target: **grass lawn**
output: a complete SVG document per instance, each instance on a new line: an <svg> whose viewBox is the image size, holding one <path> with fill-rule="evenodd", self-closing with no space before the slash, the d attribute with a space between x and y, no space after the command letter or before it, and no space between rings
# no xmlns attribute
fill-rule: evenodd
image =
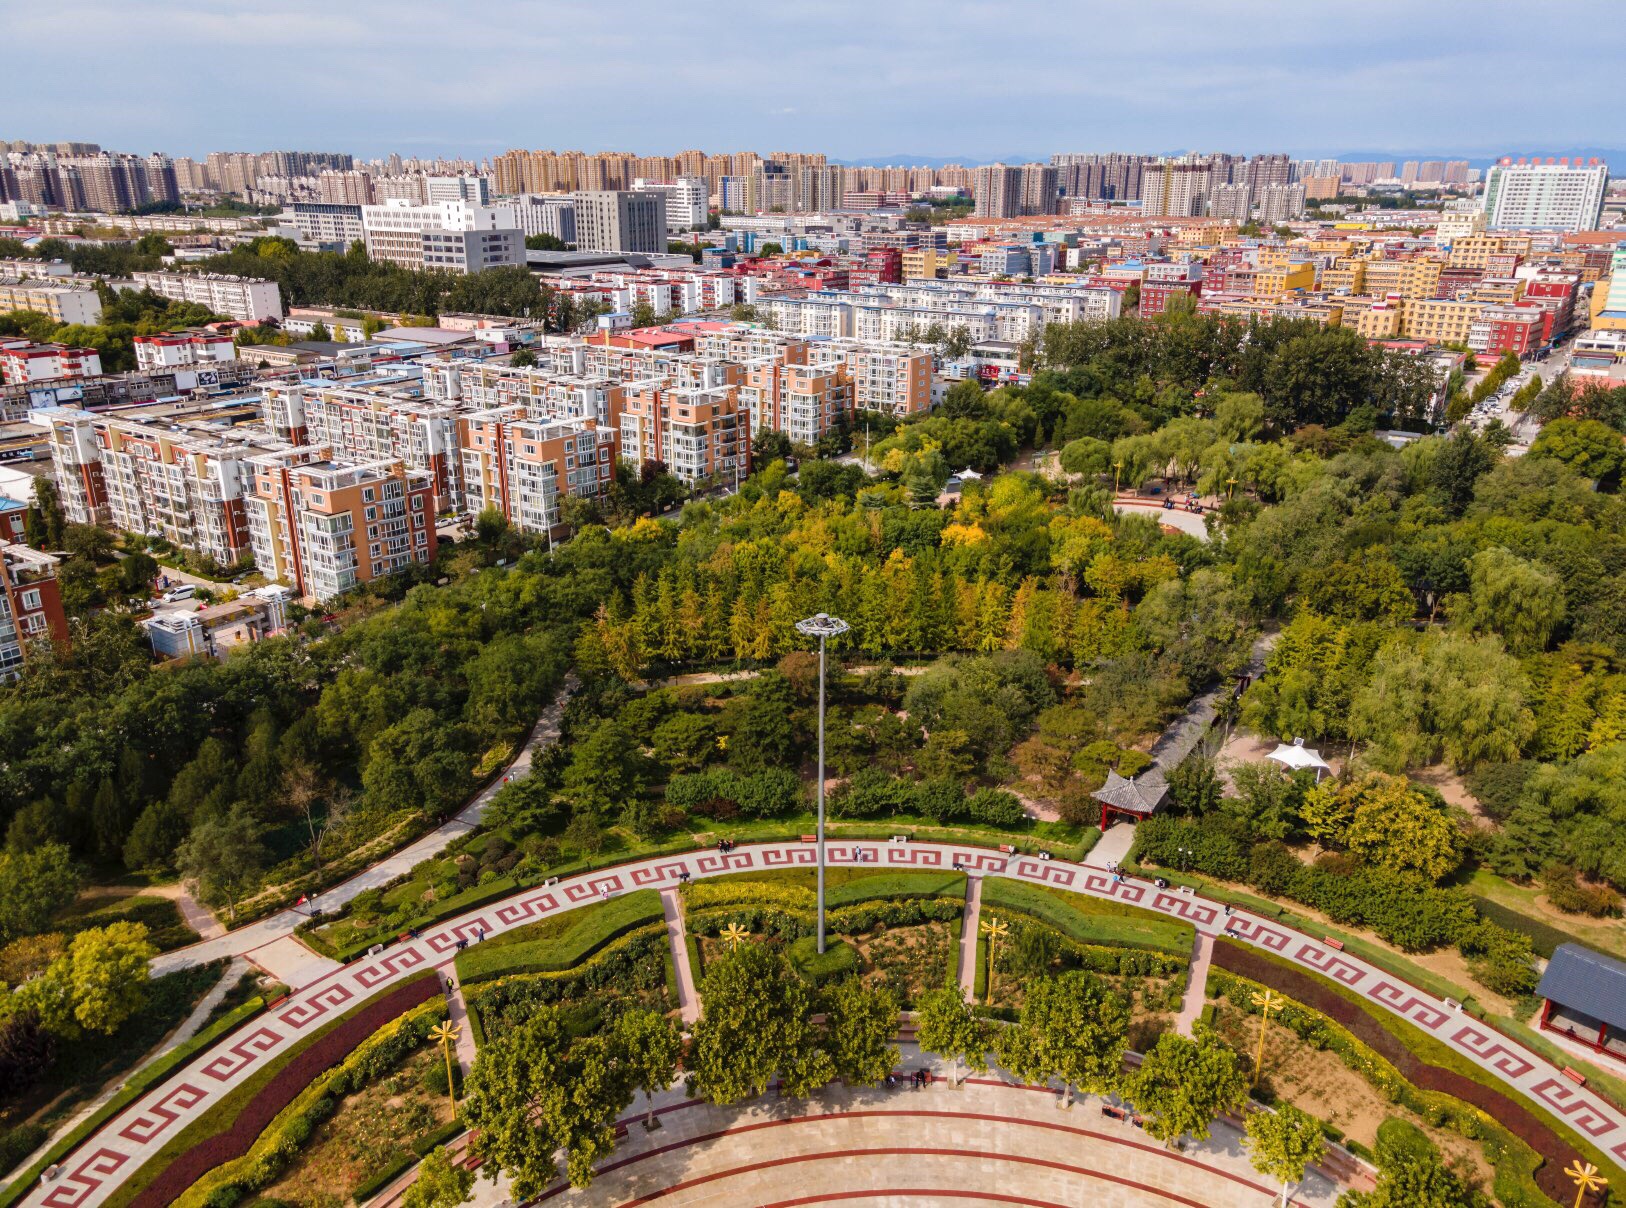
<svg viewBox="0 0 1626 1208"><path fill-rule="evenodd" d="M471 945L456 958L457 977L467 983L518 973L561 972L575 967L611 941L639 927L661 920L663 915L659 892L648 888L576 908Z"/></svg>
<svg viewBox="0 0 1626 1208"><path fill-rule="evenodd" d="M1157 912L1116 901L1110 901L1048 886L1032 885L1002 877L986 877L983 882L981 911L985 918L1003 908L1027 914L1056 928L1069 938L1084 944L1149 949L1189 958L1196 932L1190 924L1168 918Z"/></svg>
<svg viewBox="0 0 1626 1208"><path fill-rule="evenodd" d="M138 893L124 896L104 894L85 895L73 902L53 919L49 929L71 936L85 930L102 927L118 922L135 922L147 925L149 941L162 952L193 943L202 937L186 924L175 901L165 897Z"/></svg>
<svg viewBox="0 0 1626 1208"><path fill-rule="evenodd" d="M1539 889L1520 886L1484 869L1476 869L1463 885L1484 914L1503 925L1530 935L1539 953L1547 957L1559 943L1572 942L1586 945L1626 960L1626 928L1619 919L1600 919L1561 913L1547 904Z"/></svg>
<svg viewBox="0 0 1626 1208"><path fill-rule="evenodd" d="M877 867L843 867L827 867L825 872L826 904L829 909L872 900L947 897L964 900L967 876L961 872L935 872L899 871ZM694 881L693 886L718 887L757 883L792 889L816 890L817 876L815 869L805 867L755 870Z"/></svg>

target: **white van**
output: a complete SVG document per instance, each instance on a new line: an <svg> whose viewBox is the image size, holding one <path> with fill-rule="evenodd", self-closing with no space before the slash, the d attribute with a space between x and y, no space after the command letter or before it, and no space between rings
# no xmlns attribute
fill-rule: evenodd
<svg viewBox="0 0 1626 1208"><path fill-rule="evenodd" d="M166 602L174 603L190 599L195 596L197 589L195 584L182 584L166 591L163 598Z"/></svg>

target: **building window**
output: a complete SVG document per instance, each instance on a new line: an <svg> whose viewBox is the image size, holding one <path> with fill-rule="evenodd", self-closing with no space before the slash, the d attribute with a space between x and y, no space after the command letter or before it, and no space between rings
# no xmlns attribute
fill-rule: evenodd
<svg viewBox="0 0 1626 1208"><path fill-rule="evenodd" d="M22 608L27 611L38 610L41 606L41 594L38 588L21 592L21 600Z"/></svg>

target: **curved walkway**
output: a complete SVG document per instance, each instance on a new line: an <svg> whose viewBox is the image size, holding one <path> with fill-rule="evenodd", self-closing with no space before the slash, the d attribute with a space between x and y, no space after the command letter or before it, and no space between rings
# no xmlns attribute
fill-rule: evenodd
<svg viewBox="0 0 1626 1208"><path fill-rule="evenodd" d="M627 1133L588 1189L573 1190L561 1183L545 1192L535 1203L586 1208L652 1203L721 1208L744 1204L811 1204L908 1196L1106 1208L1259 1208L1275 1190L1250 1167L1235 1126L1221 1122L1207 1142L1191 1143L1185 1152L1169 1151L1128 1123L1103 1116L1099 1099L1080 1098L1070 1110L1060 1110L1053 1091L980 1076L953 1090L940 1080L918 1091L905 1082L894 1089L831 1087L807 1100L779 1100L770 1094L743 1106L723 1108L685 1098L661 1107L659 1130L646 1133L638 1117L626 1117ZM1338 1188L1314 1173L1293 1200L1301 1208L1332 1208ZM905 1047L904 1070L919 1066L913 1046Z"/></svg>
<svg viewBox="0 0 1626 1208"><path fill-rule="evenodd" d="M1121 514L1151 515L1162 524L1177 529L1206 543L1211 540L1203 514L1190 512L1180 507L1165 509L1161 502L1121 496L1114 498L1113 509Z"/></svg>
<svg viewBox="0 0 1626 1208"><path fill-rule="evenodd" d="M335 912L362 892L388 884L420 862L439 853L454 840L478 826L493 797L511 777L527 775L537 751L558 741L563 710L577 684L573 675L566 678L554 702L540 715L535 727L502 776L477 793L460 812L434 830L376 864L314 897L303 910L288 908L246 926L160 955L150 964L153 977L227 957L244 956L294 989L305 987L335 970L337 964L306 947L293 933L312 911Z"/></svg>
<svg viewBox="0 0 1626 1208"><path fill-rule="evenodd" d="M811 866L816 859L812 844L781 842L739 847L726 855L710 850L655 857L585 873L550 886L537 886L429 928L420 937L336 970L291 996L280 1008L207 1051L112 1120L67 1160L57 1178L31 1190L23 1202L48 1208L88 1208L101 1202L169 1139L257 1069L265 1056L279 1052L333 1013L348 1008L414 970L451 966L459 938L498 934L598 898L641 888L672 888L682 871L696 878L760 868ZM1372 1005L1404 1017L1518 1093L1565 1121L1615 1160L1626 1165L1626 1112L1570 1081L1548 1061L1490 1027L1372 965L1283 925L1238 910L1227 917L1220 906L1186 890L1161 890L1142 880L1117 883L1099 866L1050 861L959 844L836 840L827 844L829 863L945 870L957 861L975 874L1012 877L1132 904L1185 920L1210 937L1224 933L1336 981Z"/></svg>

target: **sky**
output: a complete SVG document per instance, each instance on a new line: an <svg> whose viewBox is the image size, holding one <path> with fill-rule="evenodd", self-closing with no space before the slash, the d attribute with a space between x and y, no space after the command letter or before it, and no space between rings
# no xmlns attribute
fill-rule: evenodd
<svg viewBox="0 0 1626 1208"><path fill-rule="evenodd" d="M1380 152L1468 156L1626 147L1626 107L1618 103L1625 25L1621 0L1369 0L1351 5L1312 0L984 0L717 0L696 6L643 0L483 0L479 4L420 0L56 0L14 7L6 16L7 65L0 73L0 139L95 142L118 150L200 156L211 150L303 149L484 159L511 147L670 153L683 149L823 151L835 159L881 163L901 154L980 161L1074 151L1280 151L1312 156Z"/></svg>

